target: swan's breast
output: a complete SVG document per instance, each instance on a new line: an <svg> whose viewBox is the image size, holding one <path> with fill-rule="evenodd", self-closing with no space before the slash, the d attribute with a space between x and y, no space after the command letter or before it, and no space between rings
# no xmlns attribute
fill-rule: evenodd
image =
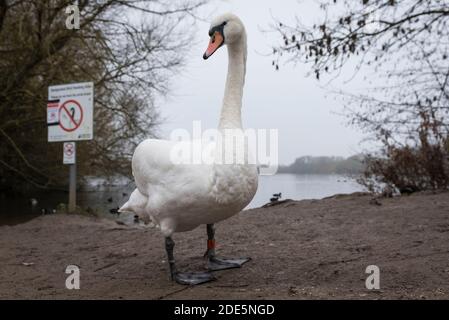
<svg viewBox="0 0 449 320"><path fill-rule="evenodd" d="M256 165L237 165L215 165L212 180L211 189L211 193L218 204L225 205L230 205L240 207L238 210L243 209L252 199L257 191L258 181L258 175Z"/></svg>

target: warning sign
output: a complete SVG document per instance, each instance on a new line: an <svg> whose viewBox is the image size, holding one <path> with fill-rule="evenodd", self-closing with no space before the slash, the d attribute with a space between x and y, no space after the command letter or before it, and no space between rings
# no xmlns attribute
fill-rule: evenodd
<svg viewBox="0 0 449 320"><path fill-rule="evenodd" d="M80 104L75 100L69 100L64 102L59 109L59 124L62 129L67 132L71 132L79 128L82 122L83 118L83 110Z"/></svg>
<svg viewBox="0 0 449 320"><path fill-rule="evenodd" d="M49 101L47 105L47 124L49 125L53 125L57 124L58 120L58 106L59 100L55 100L53 101Z"/></svg>
<svg viewBox="0 0 449 320"><path fill-rule="evenodd" d="M76 146L75 142L65 142L63 145L63 164L75 164L76 160Z"/></svg>
<svg viewBox="0 0 449 320"><path fill-rule="evenodd" d="M79 83L53 86L49 87L48 97L47 112L48 138L48 142L67 141L90 140L93 138L93 82L87 82L85 83Z"/></svg>

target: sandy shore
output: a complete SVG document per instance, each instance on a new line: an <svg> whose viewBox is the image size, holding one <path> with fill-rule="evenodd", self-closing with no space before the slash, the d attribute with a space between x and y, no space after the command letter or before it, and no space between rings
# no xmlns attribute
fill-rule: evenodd
<svg viewBox="0 0 449 320"><path fill-rule="evenodd" d="M169 281L163 238L157 229L142 230L116 224L114 221L77 215L52 215L40 217L21 225L0 227L0 299L80 298L95 299L101 298L124 299L290 299L351 298L374 299L384 298L421 299L430 298L449 299L449 192L432 194L428 193L373 201L371 195L355 194L324 199L289 202L272 207L249 210L217 225L217 252L225 256L251 256L253 260L239 269L216 272L217 281L194 287L185 287ZM180 269L194 271L204 267L203 255L206 243L205 226L190 232L175 235L175 253ZM71 263L81 267L81 290L69 290L65 288L65 267ZM365 288L365 267L373 264L379 266L381 274L380 290L370 291Z"/></svg>

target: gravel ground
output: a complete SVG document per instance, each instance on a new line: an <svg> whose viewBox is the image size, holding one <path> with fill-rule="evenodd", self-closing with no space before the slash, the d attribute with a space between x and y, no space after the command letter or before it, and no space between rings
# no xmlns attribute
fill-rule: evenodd
<svg viewBox="0 0 449 320"><path fill-rule="evenodd" d="M0 227L0 298L5 299L189 299L381 299L387 298L412 299L449 299L449 191L374 200L372 195L363 194L339 195L321 200L288 201L275 206L244 211L232 218L217 224L217 254L225 256L249 256L253 259L241 268L216 272L217 281L193 287L181 286L169 280L163 238L158 229L152 228L143 230L118 224L112 220L76 215L59 214L42 216L23 224ZM203 254L206 246L206 228L202 226L193 231L175 235L175 255L181 271L194 271L204 268ZM81 290L65 289L66 265L80 265L81 279ZM380 269L380 290L365 289L366 269L367 265L377 265Z"/></svg>

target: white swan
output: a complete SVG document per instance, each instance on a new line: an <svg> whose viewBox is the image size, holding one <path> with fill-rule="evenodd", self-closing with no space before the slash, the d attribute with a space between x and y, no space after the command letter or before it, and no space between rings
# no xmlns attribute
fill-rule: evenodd
<svg viewBox="0 0 449 320"><path fill-rule="evenodd" d="M244 149L246 161L242 163L224 164L220 161L224 154L236 155L239 151L235 145L231 149L227 143L208 145L204 148L211 148L215 161L208 164L177 164L173 159L173 150L180 146L179 142L153 139L148 139L139 144L134 153L132 161L133 173L137 187L119 211L130 211L144 217L149 216L154 223L159 226L166 239L166 247L172 279L182 284L197 284L215 279L210 272L194 273L181 273L176 270L173 254L174 243L171 237L174 232L188 231L206 223L208 238L206 255L209 270L218 270L239 267L250 259L220 259L215 256L214 224L238 213L251 201L257 189L258 179L257 166L250 161L246 146ZM239 17L228 13L214 19L209 30L210 43L202 58L207 59L224 44L228 46L228 72L218 131L224 134L225 142L230 131L237 135L242 134L241 111L247 52L245 29ZM194 146L198 141L182 142L184 146L196 150Z"/></svg>

